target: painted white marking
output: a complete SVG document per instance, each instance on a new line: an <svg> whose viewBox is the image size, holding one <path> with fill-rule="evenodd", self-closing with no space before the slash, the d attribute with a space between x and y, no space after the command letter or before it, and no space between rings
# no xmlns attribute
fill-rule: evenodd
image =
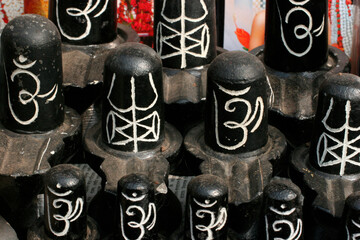
<svg viewBox="0 0 360 240"><path fill-rule="evenodd" d="M134 146L133 152L138 152L138 142L155 142L159 140L160 134L160 118L159 113L155 111L145 117L141 119L136 119L136 111L145 111L149 110L154 107L158 99L158 93L155 86L153 78L151 73L149 73L149 81L153 91L155 95L154 99L150 105L146 107L141 107L137 106L135 95L136 95L135 83L135 79L133 76L131 79L131 98L132 102L130 106L125 109L119 108L112 102L111 97L113 93L113 89L114 83L116 79L116 75L114 73L112 80L109 92L107 96L108 101L115 111L112 110L108 113L106 121L106 130L108 143L114 145L125 145L129 143L129 142L133 142ZM119 141L113 141L117 133L126 138L125 140ZM120 126L116 126L116 118L123 120L127 124ZM138 136L138 127L147 130L142 135ZM122 114L132 112L132 119L125 118ZM128 129L132 129L132 137L124 131ZM151 124L150 126L143 124L146 120L151 120ZM109 129L110 122L112 127Z"/></svg>
<svg viewBox="0 0 360 240"><path fill-rule="evenodd" d="M272 239L275 240L297 240L301 237L302 233L302 220L298 218L297 221L297 225L295 230L293 223L288 220L282 219L284 220L275 220L271 225L274 232L280 232L284 229L278 225L283 225L288 227L290 231L289 236L286 238L280 238L276 237ZM267 215L265 215L266 235L266 239L269 240L269 225Z"/></svg>
<svg viewBox="0 0 360 240"><path fill-rule="evenodd" d="M145 213L145 211L142 207L134 205L130 205L125 212L127 216L135 216L137 211L141 218L140 222L131 221L127 222L127 225L132 228L141 230L140 231L139 236L135 239L137 240L141 240L145 234L145 228L150 231L155 225L157 216L156 215L156 207L154 203L149 203L148 208L148 214ZM124 227L124 215L123 210L121 204L120 206L121 228L121 232L124 239L127 240L131 240L126 235ZM145 195L138 197L144 199ZM122 193L123 196L127 196L126 194ZM144 226L149 223L146 227ZM127 199L131 201L133 200L129 199ZM152 215L153 217L151 221L151 219Z"/></svg>
<svg viewBox="0 0 360 240"><path fill-rule="evenodd" d="M156 32L157 38L156 46L157 45L158 52L162 59L165 59L176 56L181 56L181 68L185 68L187 66L186 55L190 55L196 57L202 58L206 58L209 49L210 43L210 37L209 28L206 23L199 26L187 32L186 31L186 21L190 22L195 23L202 21L208 14L208 10L204 1L205 0L198 0L203 8L198 11L203 11L203 15L198 18L190 18L185 15L186 0L181 0L181 15L178 17L173 19L166 16L164 12L165 7L168 3L168 0L164 0L162 8L161 15L164 19L166 21L171 24L173 23L180 22L180 31L170 27L165 23L159 21ZM162 54L163 44L175 50L173 53L166 54ZM172 45L168 40L180 37L179 46ZM163 35L162 28L166 28L168 31L172 32L172 35L166 36ZM201 31L201 38L199 39L192 37L192 35ZM198 47L201 49L200 53L191 50ZM189 40L194 43L187 46L186 44L186 40Z"/></svg>
<svg viewBox="0 0 360 240"><path fill-rule="evenodd" d="M222 229L225 225L227 220L227 211L224 207L220 209L218 217L216 219L216 212L205 209L196 210L195 217L203 219L206 216L210 217L210 222L207 226L203 225L195 225L195 228L200 231L205 232L206 232L206 239L204 240L210 240L214 239L213 234L214 236L213 231L218 231ZM192 240L196 240L197 238L196 239L194 235L193 216L193 211L190 203L189 209L190 219L190 230L191 238ZM194 198L193 201L198 205L203 208L209 208L214 206L217 202L216 200L212 203L208 200L207 199L208 203L204 204L201 203Z"/></svg>
<svg viewBox="0 0 360 240"><path fill-rule="evenodd" d="M282 212L273 207L269 207L270 210L279 215L286 216L287 216L295 212L296 210L296 208L293 208L287 211L284 211ZM282 206L281 206L282 208L284 207Z"/></svg>
<svg viewBox="0 0 360 240"><path fill-rule="evenodd" d="M80 216L83 210L84 200L81 198L77 198L75 205L75 207L73 210L73 206L72 201L70 201L66 199L61 198L61 197L65 197L71 194L73 192L70 190L64 193L59 193L49 187L47 187L50 192L59 198L55 199L52 203L52 206L57 209L61 207L65 204L67 208L67 213L63 216L59 214L54 214L50 217L50 207L49 196L47 196L47 201L49 205L47 208L47 216L48 223L50 230L54 235L59 237L67 235L68 232L70 227L70 223L78 219ZM59 232L55 231L52 227L51 221L51 217L58 221L64 222L64 228L63 230Z"/></svg>
<svg viewBox="0 0 360 240"><path fill-rule="evenodd" d="M220 90L229 95L236 97L231 99L226 102L224 107L225 111L230 112L235 112L236 107L231 107L232 104L237 103L241 103L245 105L246 116L244 118L242 122L231 121L227 121L222 124L227 128L232 129L241 129L243 133L242 139L236 144L232 146L229 146L221 143L219 137L218 107L218 103L215 91L213 91L214 100L215 116L215 133L216 141L219 147L229 150L235 150L239 148L244 145L247 141L249 132L248 127L251 123L255 121L256 116L258 116L256 123L250 131L252 134L259 127L263 119L264 111L264 105L262 97L257 97L255 104L255 108L253 113L252 110L251 104L248 100L241 98L237 97L248 93L250 87L243 89L245 90L240 90L236 91L227 89L217 84Z"/></svg>
<svg viewBox="0 0 360 240"><path fill-rule="evenodd" d="M310 1L308 0L299 2L291 0L288 1L294 5L294 7L288 11L285 17L285 23L288 24L290 16L295 12L301 12L305 14L308 18L308 24L307 26L303 24L299 24L294 27L293 33L298 40L308 39L308 44L307 48L303 51L299 52L295 52L288 44L286 40L286 37L284 33L283 19L281 15L278 0L276 0L277 8L280 20L281 39L285 47L289 53L297 57L303 57L312 49L313 45L313 36L311 32L313 27L313 18L310 12L306 8L300 7L304 5ZM318 28L313 31L313 33L318 33L314 36L318 37L323 33L325 21L325 16L324 14L322 24ZM298 32L302 32L301 34Z"/></svg>
<svg viewBox="0 0 360 240"><path fill-rule="evenodd" d="M48 92L44 94L39 94L41 89L40 83L40 79L33 73L26 69L33 67L37 61L34 61L28 64L23 65L17 62L13 58L13 62L17 68L11 75L11 81L14 82L17 75L24 74L28 75L34 80L35 86L35 91L32 93L24 89L18 92L18 98L21 104L26 105L32 103L34 107L34 113L29 119L25 120L20 119L17 115L13 108L11 100L11 93L9 89L9 83L7 87L8 89L8 102L10 111L14 119L19 123L23 125L28 125L34 122L38 118L39 110L39 106L38 102L36 98L45 98L52 94L52 96L46 100L46 104L47 103L54 100L58 92L57 90L58 88L57 84L54 85L52 89ZM20 54L19 59L20 62L24 62L28 60L27 58Z"/></svg>
<svg viewBox="0 0 360 240"><path fill-rule="evenodd" d="M133 197L131 197L122 192L121 194L128 200L134 202L142 201L146 196L147 195L142 195L138 197L135 197L138 195L135 193L133 193Z"/></svg>
<svg viewBox="0 0 360 240"><path fill-rule="evenodd" d="M44 156L46 151L47 151L48 148L51 140L51 138L48 139L48 140L45 148L41 155L37 168L37 170L39 170Z"/></svg>
<svg viewBox="0 0 360 240"><path fill-rule="evenodd" d="M325 132L320 136L317 145L317 162L320 167L325 167L329 166L340 165L340 170L339 175L343 176L345 172L346 166L348 163L353 165L360 166L360 162L358 161L359 157L355 160L351 159L360 153L360 148L352 145L353 144L360 140L360 135L353 139L349 139L349 132L351 131L356 132L360 131L360 127L351 127L349 123L351 108L350 101L347 101L345 107L345 122L342 127L337 128L333 128L328 125L327 122L333 107L333 98L331 98L329 106L324 118L323 118L322 122L326 130L327 130L331 133L335 134L343 132L343 137L342 141L329 134ZM325 162L327 154L330 154L334 159ZM333 146L329 146L328 139L332 140L335 144ZM341 157L337 153L340 148L341 150ZM320 147L324 148L322 152L320 152Z"/></svg>
<svg viewBox="0 0 360 240"><path fill-rule="evenodd" d="M93 4L93 0L88 0L86 7L82 10L74 7L66 9L66 13L70 16L75 17L84 17L86 26L84 33L83 33L78 36L71 36L66 33L61 25L59 17L59 8L58 6L59 0L56 0L56 17L58 25L60 31L63 36L70 40L81 40L85 38L89 35L92 26L90 17L89 16L99 5L103 0L96 0L95 4ZM93 18L96 18L102 15L105 11L107 7L109 0L105 0L105 2L102 8Z"/></svg>

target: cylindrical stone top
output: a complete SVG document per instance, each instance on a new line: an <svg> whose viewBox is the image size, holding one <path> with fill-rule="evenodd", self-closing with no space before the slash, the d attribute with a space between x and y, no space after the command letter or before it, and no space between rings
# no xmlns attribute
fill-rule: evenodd
<svg viewBox="0 0 360 240"><path fill-rule="evenodd" d="M6 71L7 99L3 121L4 126L8 129L17 132L34 133L50 131L62 124L64 120L64 102L62 90L62 66L61 43L60 36L56 27L52 22L44 17L37 15L23 15L14 19L7 24L2 33L1 41L3 52L4 66Z"/></svg>
<svg viewBox="0 0 360 240"><path fill-rule="evenodd" d="M350 74L336 74L325 80L320 87L317 110L314 125L313 137L311 143L309 158L310 164L321 172L342 176L352 174L356 174L360 172L360 135L360 77Z"/></svg>
<svg viewBox="0 0 360 240"><path fill-rule="evenodd" d="M228 193L227 185L224 180L216 176L208 174L200 175L192 179L189 183L187 189L187 203L186 208L185 231L185 239L206 239L227 240L227 225Z"/></svg>
<svg viewBox="0 0 360 240"><path fill-rule="evenodd" d="M204 133L205 143L215 151L234 154L247 152L256 150L262 147L267 143L268 137L267 92L266 94L267 83L264 66L258 58L248 53L240 51L233 51L224 53L215 58L209 67L207 74L208 78L207 87L207 96L205 118L205 129Z"/></svg>
<svg viewBox="0 0 360 240"><path fill-rule="evenodd" d="M80 240L86 239L87 233L86 201L85 178L83 173L78 167L68 164L63 164L54 167L49 170L44 177L45 191L45 212L44 216L45 232L48 237L55 240L57 239Z"/></svg>
<svg viewBox="0 0 360 240"><path fill-rule="evenodd" d="M89 0L49 0L49 18L53 21L60 31L62 40L65 43L76 45L87 45L107 43L113 41L117 35L116 31L117 19L117 0L95 0L97 1Z"/></svg>
<svg viewBox="0 0 360 240"><path fill-rule="evenodd" d="M105 95L103 101L102 132L104 142L112 148L123 151L136 152L152 149L160 145L164 137L163 98L162 75L162 65L161 60L153 49L143 44L137 43L124 43L106 59L104 73L104 89Z"/></svg>
<svg viewBox="0 0 360 240"><path fill-rule="evenodd" d="M156 239L156 231L155 227L157 218L157 212L154 197L154 188L148 177L146 175L134 173L123 177L119 180L117 190L117 202L120 209L118 218L119 224L119 233L120 239Z"/></svg>
<svg viewBox="0 0 360 240"><path fill-rule="evenodd" d="M360 192L357 192L353 193L346 199L343 216L344 217L345 227L344 235L342 239L355 239L359 237L360 235Z"/></svg>
<svg viewBox="0 0 360 240"><path fill-rule="evenodd" d="M303 239L303 233L302 210L303 198L300 188L290 181L290 179L278 178L271 181L264 189L264 203L265 225L264 235L266 235L266 239Z"/></svg>
<svg viewBox="0 0 360 240"><path fill-rule="evenodd" d="M295 72L316 70L327 61L328 55L328 2L323 0L267 0L266 5L265 44L264 53L264 60L266 65L277 70L287 72Z"/></svg>
<svg viewBox="0 0 360 240"><path fill-rule="evenodd" d="M155 48L161 57L164 67L179 69L192 68L202 66L210 63L216 56L216 21L215 0L154 0L154 26Z"/></svg>

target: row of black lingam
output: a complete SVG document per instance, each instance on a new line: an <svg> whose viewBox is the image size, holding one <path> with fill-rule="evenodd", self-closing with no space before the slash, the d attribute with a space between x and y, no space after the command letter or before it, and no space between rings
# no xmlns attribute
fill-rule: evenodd
<svg viewBox="0 0 360 240"><path fill-rule="evenodd" d="M6 80L2 91L4 103L0 142L1 161L0 184L1 204L5 206L1 213L18 229L26 229L36 216L33 198L41 191L43 174L53 166L66 161L84 148L85 160L103 178L103 190L89 206L100 227L100 232L110 235L117 229L124 239L151 239L144 233L154 228L154 216L156 212L160 235L169 237L181 220L181 211L178 201L168 187L168 174L177 172L181 158L182 135L165 120L164 101L180 108L184 101L199 103L206 94L205 123L194 127L186 134L184 142L187 162L202 173L220 177L225 183L202 176L188 187L192 200L187 226L191 226L185 235L190 239L226 239L225 221L229 226L232 239L280 238L300 239L304 232L306 239L318 239L320 235L333 240L342 229L338 223L342 214L346 198L357 190L359 166L357 96L359 77L346 74L329 76L347 70L348 60L344 54L334 48L327 48L327 25L326 2L312 3L308 0L300 1L268 1L265 49L254 50L254 55L242 52L227 52L216 57L214 13L215 5L213 0L186 1L180 0L174 4L164 0L155 1L155 39L157 52L142 44L126 43L116 33L115 12L116 1L50 1L50 17L56 25L37 15L25 15L11 21L2 32L2 50ZM66 185L45 186L45 199L51 198L48 190L56 195L52 205L54 212L48 214L45 226L46 238L62 239L55 233L63 233L80 215L80 208L84 208L84 198L76 196L72 201L64 198L72 189L60 192ZM300 191L271 186L271 179L277 175L291 177L302 189L305 197L304 224L299 216ZM316 102L318 103L314 134L309 152L307 147L297 148L289 158L286 137L277 129L283 130L292 146L306 142L315 116ZM216 202L223 202L201 194L205 183L213 194L228 192L228 212L225 205L213 211ZM85 120L81 135L81 118L78 113L64 106L64 101L82 113L98 97L101 104L91 106L91 117L95 122ZM131 192L134 187L154 189L154 203L144 202L139 206L134 203L144 200L141 192ZM293 200L297 203L265 203L265 218L262 211L264 187L269 184L270 193L265 192L265 198ZM352 226L348 228L349 236L356 236L357 219L350 214ZM67 83L81 87L72 94L63 94L62 86L68 87ZM116 198L124 200L124 212L118 216ZM104 86L87 92L88 87L103 82ZM119 184L127 189L118 194ZM128 225L116 225L129 218ZM266 234L259 233L263 223ZM314 14L315 9L322 9L321 14ZM133 221L135 209L140 213ZM143 183L144 175L149 179L147 183ZM268 125L269 120L279 129ZM117 181L131 175L128 180ZM309 22L308 27L300 22ZM64 182L72 177L63 177ZM61 37L64 43L61 51Z"/></svg>

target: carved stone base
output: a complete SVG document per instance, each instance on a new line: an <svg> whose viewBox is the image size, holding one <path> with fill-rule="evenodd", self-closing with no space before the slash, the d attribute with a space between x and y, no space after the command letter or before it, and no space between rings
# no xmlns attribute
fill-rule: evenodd
<svg viewBox="0 0 360 240"><path fill-rule="evenodd" d="M301 187L305 197L304 224L306 224L305 229L310 229L305 234L305 239L319 239L318 236L322 236L322 239L337 239L337 235L339 230L340 219L342 215L346 198L352 193L360 189L360 174L358 174L343 176L334 175L321 172L314 168L309 163L309 148L306 146L301 146L294 150L291 160L291 177L294 182Z"/></svg>
<svg viewBox="0 0 360 240"><path fill-rule="evenodd" d="M344 52L335 47L329 46L329 54L328 61L316 71L300 72L280 72L265 65L270 85L268 91L270 111L274 113L269 114L269 123L272 124L284 133L289 141L296 146L303 144L310 140L312 125L316 110L317 102L317 95L321 84L326 78L332 74L350 71L350 64L349 59ZM263 62L264 56L264 46L260 46L250 52L255 55ZM276 121L271 119L272 116L276 117ZM309 129L308 131L304 130Z"/></svg>
<svg viewBox="0 0 360 240"><path fill-rule="evenodd" d="M299 175L303 179L295 179L297 184L298 180L303 180L307 187L316 192L316 196L312 204L316 208L322 209L327 212L329 212L332 216L341 218L346 198L352 193L360 189L360 174L348 175L341 176L324 173L317 170L309 164L309 150L305 145L294 150L292 155L291 164L293 168Z"/></svg>
<svg viewBox="0 0 360 240"><path fill-rule="evenodd" d="M63 44L62 48L63 54L63 74L64 78L63 82L65 101L66 104L81 113L94 102L96 98L98 98L101 92L103 83L103 71L105 59L113 49L117 48L121 43L128 42L139 41L139 38L135 31L123 25L119 24L118 27L118 37L112 42L104 44L82 46L78 45Z"/></svg>
<svg viewBox="0 0 360 240"><path fill-rule="evenodd" d="M229 218L235 221L229 223L231 228L237 232L252 230L250 231L258 231L250 227L255 223L247 221L250 219L256 221L261 211L261 198L259 199L265 186L271 179L273 172L272 164L276 167L282 161L286 151L286 140L284 136L280 131L269 125L268 135L269 135L267 144L262 148L252 152L237 154L227 154L214 151L205 144L204 137L204 125L199 125L194 128L186 135L184 143L187 151L191 153L197 159L203 162L199 165L202 173L212 174L220 177L227 181L229 189L229 209ZM250 228L244 229L239 222L244 222ZM241 233L245 236L252 233ZM236 214L236 218L230 215Z"/></svg>
<svg viewBox="0 0 360 240"><path fill-rule="evenodd" d="M180 101L187 101L193 103L197 103L205 99L206 95L207 74L207 70L210 65L204 65L198 67L186 69L178 69L163 67L164 76L163 80L164 96L164 103L169 104L174 103ZM227 51L217 46L217 55Z"/></svg>
<svg viewBox="0 0 360 240"><path fill-rule="evenodd" d="M66 162L79 150L81 143L81 118L75 111L69 108L65 108L65 118L63 124L54 130L40 134L22 134L13 132L6 129L0 124L0 195L1 213L13 226L16 230L27 228L34 220L36 208L29 207L34 205L33 200L40 191L42 187L42 175L53 166L62 163Z"/></svg>
<svg viewBox="0 0 360 240"><path fill-rule="evenodd" d="M27 240L52 240L52 238L50 238L46 235L44 227L44 224L42 220L37 220L34 225L30 228L27 234ZM82 240L98 240L100 239L100 235L97 226L96 222L90 217L87 217L87 235L85 239Z"/></svg>
<svg viewBox="0 0 360 240"><path fill-rule="evenodd" d="M167 189L167 177L169 173L169 167L176 158L179 153L182 141L182 138L180 134L175 128L170 125L165 123L165 136L164 140L158 147L151 150L136 153L130 152L122 152L111 148L104 143L103 143L100 123L87 131L84 141L84 147L87 154L88 155L87 160L90 166L102 176L105 182L105 191L108 191L116 193L117 183L120 178L131 173L135 173L140 172L149 175L150 179L155 183L155 191L161 193L166 193Z"/></svg>

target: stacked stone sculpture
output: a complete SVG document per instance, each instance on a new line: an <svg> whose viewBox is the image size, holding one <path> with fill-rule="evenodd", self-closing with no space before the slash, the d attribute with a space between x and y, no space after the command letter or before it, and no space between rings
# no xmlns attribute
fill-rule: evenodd
<svg viewBox="0 0 360 240"><path fill-rule="evenodd" d="M194 157L193 161L201 162L200 169L202 173L215 175L225 180L229 188L229 226L236 234L239 239L254 238L258 234L257 222L261 212L261 205L263 188L271 179L273 172L271 161L277 171L285 153L286 147L286 141L282 133L275 128L267 125L267 99L266 88L267 84L264 66L255 56L244 52L236 51L220 54L211 64L208 70L207 95L205 117L205 124L200 124L189 131L185 138L184 144L187 150Z"/></svg>
<svg viewBox="0 0 360 240"><path fill-rule="evenodd" d="M54 24L46 18L36 15L24 15L10 21L2 32L1 41L6 77L6 90L4 115L0 127L0 166L0 193L3 203L3 214L16 230L26 228L35 216L36 208L31 207L34 199L41 189L41 175L49 170L51 166L68 161L79 149L81 138L81 120L79 115L73 110L64 106L64 100L62 90L62 67L61 44L60 36Z"/></svg>
<svg viewBox="0 0 360 240"><path fill-rule="evenodd" d="M45 194L44 195L45 201L44 218L38 221L33 226L28 232L27 240L67 239L90 240L99 240L100 236L96 224L86 213L86 200L85 177L79 168L69 164L62 164L54 167L45 174L44 181Z"/></svg>
<svg viewBox="0 0 360 240"><path fill-rule="evenodd" d="M310 0L300 1L284 0L286 1L266 1L266 12L265 39L265 45L252 50L253 54L259 57L265 64L270 87L269 91L270 100L269 122L280 129L286 136L292 146L298 146L311 140L311 130L315 115L318 89L321 84L326 78L332 74L350 71L349 60L345 53L334 47L328 46L328 4L324 1L319 1L315 2Z"/></svg>
<svg viewBox="0 0 360 240"><path fill-rule="evenodd" d="M118 180L124 176L134 173L142 173L148 176L150 180L155 186L155 192L158 202L166 201L167 195L171 194L167 186L167 179L170 168L176 166L182 140L180 133L173 127L164 121L162 86L162 66L161 61L154 50L145 45L137 43L124 43L106 59L104 73L104 96L102 104L102 120L86 133L84 142L88 160L93 169L103 177L105 191L109 193L116 193Z"/></svg>
<svg viewBox="0 0 360 240"><path fill-rule="evenodd" d="M166 104L166 119L177 128L184 135L192 127L201 121L206 93L206 74L208 66L217 54L216 17L215 0L196 0L192 1L184 0L177 0L173 1L165 0L156 0L154 3L154 48L161 58L164 66L164 101Z"/></svg>
<svg viewBox="0 0 360 240"><path fill-rule="evenodd" d="M298 185L303 187L304 190L306 210L304 214L305 225L309 231L305 233L305 239L316 239L320 236L325 236L329 239L336 239L339 230L340 221L343 211L346 198L360 187L359 162L359 133L360 128L359 121L359 110L358 106L360 102L360 77L350 74L338 74L332 76L324 82L320 88L318 106L315 121L313 138L309 147L305 145L294 150L291 162L293 169L291 176Z"/></svg>

